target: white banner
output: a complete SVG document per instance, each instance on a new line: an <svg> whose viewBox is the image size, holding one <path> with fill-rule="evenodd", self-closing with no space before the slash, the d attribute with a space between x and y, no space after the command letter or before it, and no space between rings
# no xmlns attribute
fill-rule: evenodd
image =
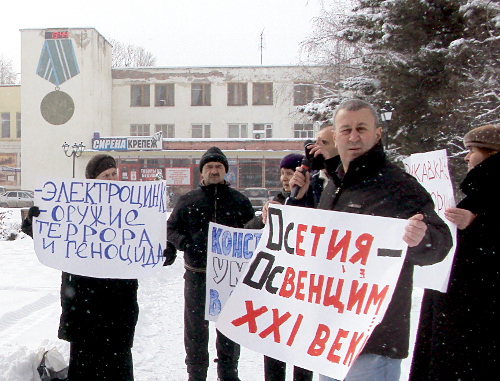
<svg viewBox="0 0 500 381"><path fill-rule="evenodd" d="M216 321L221 311L234 288L241 278L253 256L262 235L262 229L256 230L252 229L234 228L210 222L209 227L207 255L206 298L205 319L211 321Z"/></svg>
<svg viewBox="0 0 500 381"><path fill-rule="evenodd" d="M381 321L391 299L405 257L407 246L402 238L407 221L405 220L278 205L273 204L269 210L269 219L253 260L243 278L234 290L216 323L217 328L228 337L246 347L274 358L342 380L376 325Z"/></svg>
<svg viewBox="0 0 500 381"><path fill-rule="evenodd" d="M162 267L163 258L162 254L166 243L166 185L164 181L144 182L131 182L73 179L38 179L35 188L35 205L40 208L40 216L33 219L33 235L36 254L41 263L56 269L74 274L100 278L112 278L129 279L145 277Z"/></svg>
<svg viewBox="0 0 500 381"><path fill-rule="evenodd" d="M445 209L455 206L455 201L453 188L449 172L447 154L446 150L440 150L431 152L414 154L407 158L403 161L406 171L415 177L420 183L430 194L435 204L436 213L446 222L450 229L453 241L453 245L448 254L444 260L436 264L428 266L415 266L414 271L414 286L419 287L433 289L443 292L447 291L450 273L456 247L457 229L456 225L448 221L444 215Z"/></svg>

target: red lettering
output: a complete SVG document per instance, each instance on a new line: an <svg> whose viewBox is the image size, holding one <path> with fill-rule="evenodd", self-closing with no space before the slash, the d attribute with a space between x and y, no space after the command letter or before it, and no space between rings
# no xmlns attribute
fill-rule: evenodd
<svg viewBox="0 0 500 381"><path fill-rule="evenodd" d="M300 248L300 244L303 242L304 238L304 235L303 237L302 233L307 231L307 225L302 224L298 224L297 229L296 248L296 255L303 256L305 256L305 250Z"/></svg>
<svg viewBox="0 0 500 381"><path fill-rule="evenodd" d="M327 356L327 360L334 363L339 363L340 361L340 356L336 355L335 352L341 349L342 345L341 340L342 339L347 337L349 333L350 332L342 329L339 329L339 330L332 346Z"/></svg>
<svg viewBox="0 0 500 381"><path fill-rule="evenodd" d="M284 315L280 316L279 315L278 309L272 309L273 313L273 322L269 327L265 329L258 335L262 338L266 338L269 334L273 333L275 343L280 343L280 334L279 327L291 317L291 315L288 311Z"/></svg>
<svg viewBox="0 0 500 381"><path fill-rule="evenodd" d="M294 341L301 324L303 320L303 315L301 314L299 314L291 332L290 336L286 344L287 346L291 346L292 345Z"/></svg>
<svg viewBox="0 0 500 381"><path fill-rule="evenodd" d="M319 304L321 300L321 296L323 287L324 279L324 275L319 275L318 278L318 282L319 283L315 284L315 274L310 274L310 279L309 292L308 301L309 303L313 303L313 299L315 295L315 299L314 303Z"/></svg>
<svg viewBox="0 0 500 381"><path fill-rule="evenodd" d="M288 267L284 277L283 283L279 292L279 295L283 297L288 298L292 296L294 292L295 287L294 286L295 271L292 267Z"/></svg>
<svg viewBox="0 0 500 381"><path fill-rule="evenodd" d="M304 278L307 277L307 271L299 271L297 279L297 284L296 289L295 298L299 300L304 300L305 298L305 294L301 292L304 288Z"/></svg>
<svg viewBox="0 0 500 381"><path fill-rule="evenodd" d="M358 286L359 282L355 279L352 283L350 292L349 297L347 308L350 312L352 310L353 306L357 304L356 313L358 316L361 312L363 302L366 295L368 283L364 283L358 291Z"/></svg>
<svg viewBox="0 0 500 381"><path fill-rule="evenodd" d="M316 253L319 241L321 235L324 234L326 228L325 227L313 226L311 227L311 231L314 235L314 237L312 249L311 256L316 256Z"/></svg>
<svg viewBox="0 0 500 381"><path fill-rule="evenodd" d="M342 292L344 281L343 279L339 279L337 284L337 288L335 294L331 295L332 288L334 279L333 277L328 277L327 284L324 296L323 305L328 306L332 305L337 309L339 313L344 313L344 303L340 301L340 299Z"/></svg>
<svg viewBox="0 0 500 381"><path fill-rule="evenodd" d="M268 307L264 306L256 310L254 310L252 301L245 301L245 304L247 312L245 315L232 321L232 324L237 327L242 325L248 323L250 333L256 333L257 329L256 318L261 315L268 311Z"/></svg>
<svg viewBox="0 0 500 381"><path fill-rule="evenodd" d="M347 230L346 233L340 240L337 245L336 241L339 231L337 230L333 230L330 240L327 253L327 260L331 260L342 250L340 261L342 262L346 262L348 250L352 232Z"/></svg>
<svg viewBox="0 0 500 381"><path fill-rule="evenodd" d="M348 350L344 359L343 364L346 365L350 366L354 360L361 349L357 352L357 347L361 340L364 336L364 333L359 334L358 332L354 332L354 334L352 338L351 339Z"/></svg>
<svg viewBox="0 0 500 381"><path fill-rule="evenodd" d="M358 250L349 260L353 264L361 260L361 265L366 265L367 260L374 238L373 236L367 233L364 233L359 236L356 241L355 245Z"/></svg>
<svg viewBox="0 0 500 381"><path fill-rule="evenodd" d="M330 331L329 327L323 324L319 324L314 338L309 347L307 353L311 356L320 356L324 351L326 346L326 342L327 342L330 335Z"/></svg>
<svg viewBox="0 0 500 381"><path fill-rule="evenodd" d="M389 289L389 285L385 286L379 294L378 289L378 285L373 283L372 288L370 293L364 310L364 314L367 314L371 304L377 304L377 308L375 314L378 314L381 307L382 303L386 296Z"/></svg>

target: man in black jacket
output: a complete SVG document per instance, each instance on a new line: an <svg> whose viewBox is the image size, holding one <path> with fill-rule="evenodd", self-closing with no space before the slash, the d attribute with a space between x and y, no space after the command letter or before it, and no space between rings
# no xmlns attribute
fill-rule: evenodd
<svg viewBox="0 0 500 381"><path fill-rule="evenodd" d="M208 321L204 320L205 308L207 251L208 231L210 221L228 226L241 228L254 217L254 211L248 198L230 187L224 178L228 170L228 162L226 157L218 147L211 147L202 157L200 161L200 170L202 177L200 187L180 197L167 222L167 235L168 241L174 244L177 249L184 252L185 269L184 310L184 341L186 353L186 363L190 381L205 381L209 364L208 344L209 336L209 330ZM216 347L217 351L217 369L219 380L224 381L239 381L237 368L240 350L240 346L217 331Z"/></svg>
<svg viewBox="0 0 500 381"><path fill-rule="evenodd" d="M402 359L408 357L413 266L434 264L444 259L452 244L451 235L447 226L435 213L432 198L414 178L392 163L386 157L381 142L382 131L376 110L369 103L359 100L348 100L339 105L334 114L334 140L340 155L324 162L329 175L332 179L322 193L318 208L353 213L408 219L408 223L403 238L409 247L392 299L381 323L376 327L361 353L346 376L345 381L398 381L400 377L400 368ZM297 171L290 183L302 186L298 199L308 190L309 175L304 176ZM334 380L321 374L320 381Z"/></svg>

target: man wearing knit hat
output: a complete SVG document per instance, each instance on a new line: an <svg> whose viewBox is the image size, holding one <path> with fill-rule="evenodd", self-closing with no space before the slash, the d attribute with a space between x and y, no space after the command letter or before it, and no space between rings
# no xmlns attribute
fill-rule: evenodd
<svg viewBox="0 0 500 381"><path fill-rule="evenodd" d="M184 341L186 353L186 363L190 381L205 381L209 364L208 342L209 338L209 323L204 319L205 307L208 228L211 221L228 226L241 228L254 217L253 207L247 197L232 188L225 178L229 168L227 158L218 147L210 147L200 159L200 171L202 180L198 188L180 197L167 222L167 239L174 244L177 249L184 252L185 269L184 308ZM220 381L239 381L237 368L240 350L239 346L217 331L216 347L217 351L217 373Z"/></svg>

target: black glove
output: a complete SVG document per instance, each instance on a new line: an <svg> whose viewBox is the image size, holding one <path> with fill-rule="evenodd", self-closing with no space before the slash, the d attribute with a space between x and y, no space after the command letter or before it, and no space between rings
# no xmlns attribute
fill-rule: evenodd
<svg viewBox="0 0 500 381"><path fill-rule="evenodd" d="M29 208L28 213L28 218L37 217L40 215L40 211L38 206L33 206Z"/></svg>
<svg viewBox="0 0 500 381"><path fill-rule="evenodd" d="M167 241L167 245L166 249L163 251L163 255L165 258L165 262L164 260L163 266L168 266L173 264L175 260L177 255L177 251L175 247L172 243Z"/></svg>
<svg viewBox="0 0 500 381"><path fill-rule="evenodd" d="M24 219L21 226L21 229L23 232L31 237L33 237L32 225L32 221L33 217L37 217L41 214L40 213L39 207L35 206L31 206L28 212L27 218Z"/></svg>

